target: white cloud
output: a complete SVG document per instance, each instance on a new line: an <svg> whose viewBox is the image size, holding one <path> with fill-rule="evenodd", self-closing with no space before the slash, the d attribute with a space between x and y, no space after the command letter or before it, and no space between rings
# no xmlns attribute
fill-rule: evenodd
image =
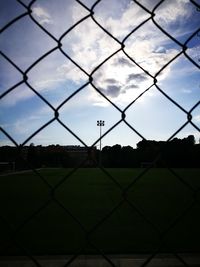
<svg viewBox="0 0 200 267"><path fill-rule="evenodd" d="M195 116L194 116L192 120L195 122L198 122L199 124L200 120L200 114Z"/></svg>
<svg viewBox="0 0 200 267"><path fill-rule="evenodd" d="M52 18L51 17L47 10L46 10L42 7L38 5L32 8L33 14L34 16L35 14L36 18L40 24L44 25L45 24L53 24Z"/></svg>
<svg viewBox="0 0 200 267"><path fill-rule="evenodd" d="M63 88L63 85L68 88L68 83L73 84L77 84L77 88L81 83L88 81L88 76L83 73L82 71L63 55L61 54L59 50L57 50L51 54L38 63L37 66L32 69L28 73L28 81L37 91L41 93L45 92L46 93L51 92L51 93L61 87Z"/></svg>
<svg viewBox="0 0 200 267"><path fill-rule="evenodd" d="M121 46L96 25L92 19L88 18L78 25L62 40L63 46L63 50L85 70L90 74L101 62L114 52ZM93 75L95 85L106 95L118 103L122 102L127 103L139 94L143 90L147 88L152 82L151 78L143 80L135 77L145 74L138 68L121 52L100 67ZM157 72L178 53L178 49L174 48L167 48L166 43L169 43L168 38L158 30L152 22L148 22L127 39L125 50L132 58L153 75ZM57 56L61 54L59 50L38 63L28 74L30 83L40 93L52 91L54 90L65 82L73 82L78 85L87 80L88 76L83 73L80 69L63 56ZM126 36L131 30L150 15L143 11L138 5L131 2L132 3L120 9L118 16L106 17L103 11L99 17L97 4L94 17L107 29L119 38ZM170 1L160 6L157 19L163 14L162 18L171 21L184 17L185 12L185 6L188 1ZM55 27L54 11L38 5L33 8L33 13L38 21L42 24L51 24ZM74 2L74 4L69 4L68 8L71 12L67 23L72 25L89 13L82 6ZM28 88L17 90L13 92L14 97L7 102L8 105L13 105L20 101L33 97L34 95ZM159 75L159 81L161 81L171 74L171 66L170 66ZM102 101L99 101L99 98L92 88L90 91L95 104L102 105ZM107 3L105 0L103 10L106 14ZM117 82L108 84L108 80L112 80ZM134 79L127 81L131 74ZM41 39L41 46L45 46L44 45ZM113 62L118 59L118 63ZM62 9L66 10L66 6ZM170 18L170 12L172 13Z"/></svg>
<svg viewBox="0 0 200 267"><path fill-rule="evenodd" d="M21 85L13 90L2 99L1 102L2 107L14 106L15 105L21 101L23 101L31 98L35 96L35 95L29 88L24 85Z"/></svg>
<svg viewBox="0 0 200 267"><path fill-rule="evenodd" d="M120 48L119 44L111 38L105 33L89 18L76 27L64 40L65 51L84 69L89 73L103 61L107 57L116 51ZM121 51L115 56L101 66L93 75L95 86L105 94L116 102L127 103L139 94L142 90L146 89L150 82L146 80L136 80L127 84L127 77L131 74L139 75L143 74L142 70L137 68ZM131 36L130 36L125 44L127 53L131 56L143 67L152 74L154 75L179 52L177 48L167 48L165 43L169 42L168 38L163 34L151 22L148 23ZM98 16L98 5L97 5L94 16L102 25L104 27L117 36L125 36L139 23L149 16L136 5L130 4L126 9L122 10L121 14L115 17L108 17L106 20L103 14L101 20ZM99 100L99 96L91 90L91 94L95 105L105 105ZM159 81L166 78L170 73L170 67L169 67L159 75ZM129 61L129 64L123 64L119 61L117 65L113 64L113 58L118 58ZM59 70L66 69L66 74L68 71L68 65L62 65ZM117 81L115 83L107 84L107 81L112 79ZM77 13L77 5L75 9L72 8L72 12ZM77 81L81 80L77 74ZM134 18L135 25L133 25L133 16ZM135 84L137 81L137 87Z"/></svg>
<svg viewBox="0 0 200 267"><path fill-rule="evenodd" d="M190 89L182 89L181 91L186 94L191 94L192 92L192 90Z"/></svg>
<svg viewBox="0 0 200 267"><path fill-rule="evenodd" d="M184 19L187 19L191 14L191 9L188 4L191 1L187 0L168 0L170 1L165 1L160 5L156 11L156 18L155 16L156 21L157 21L165 26L171 24L169 23L180 21Z"/></svg>
<svg viewBox="0 0 200 267"><path fill-rule="evenodd" d="M90 18L80 24L63 39L63 47L66 52L85 70L89 73L96 67L105 59L109 56L115 51L120 48L119 44L110 37L99 27Z"/></svg>
<svg viewBox="0 0 200 267"><path fill-rule="evenodd" d="M99 89L107 96L115 101L119 102L127 98L127 102L130 101L130 97L132 94L132 97L137 96L140 91L145 89L152 84L152 79L146 75L128 59L124 55L122 52L120 52L102 66L100 70L98 70L94 75L94 85ZM127 93L129 96L127 97Z"/></svg>
<svg viewBox="0 0 200 267"><path fill-rule="evenodd" d="M69 62L67 62L58 67L57 67L56 71L59 78L63 80L74 80L72 81L78 84L82 82L81 81L89 79L87 78L89 77L85 74L79 69L74 65Z"/></svg>
<svg viewBox="0 0 200 267"><path fill-rule="evenodd" d="M55 85L57 85L61 82L65 81L66 80L62 79L57 78L59 79L53 78L55 79L40 80L42 81L36 82L34 84L34 88L39 88L41 93L41 91L49 91L49 89L50 87L53 91L53 88L51 88Z"/></svg>
<svg viewBox="0 0 200 267"><path fill-rule="evenodd" d="M195 45L191 48L187 49L187 53L200 67L200 49L199 40L197 40L197 44L199 45ZM197 38L199 38L198 36Z"/></svg>
<svg viewBox="0 0 200 267"><path fill-rule="evenodd" d="M118 11L119 14L114 16L106 16L106 18L104 14L98 14L98 5L96 9L97 14L95 14L95 16L102 26L103 26L111 33L120 40L124 39L126 35L127 35L136 27L142 22L149 17L151 16L136 4L131 1L126 1L130 3L128 4L127 4L126 8L120 8L120 4L116 1L112 0L111 3L119 6ZM104 9L108 9L109 11L108 4L105 0L105 5Z"/></svg>

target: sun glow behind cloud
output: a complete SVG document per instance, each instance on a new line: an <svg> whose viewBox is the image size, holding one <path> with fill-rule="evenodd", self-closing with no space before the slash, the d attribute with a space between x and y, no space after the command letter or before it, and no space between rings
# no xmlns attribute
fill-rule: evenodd
<svg viewBox="0 0 200 267"><path fill-rule="evenodd" d="M78 25L61 39L63 51L73 59L84 71L77 67L58 50L50 54L28 71L28 83L52 105L56 108L67 98L78 89L89 81L89 77L92 73L94 89L91 85L86 87L79 93L60 108L59 112L70 129L85 139L87 144L92 144L99 136L91 132L95 131L96 120L104 116L107 125L104 129L108 129L120 119L120 115L104 97L97 92L95 88L121 109L125 109L129 104L153 84L153 77L158 73L157 79L159 84L170 97L177 99L179 104L187 106L188 111L199 101L197 90L199 82L199 69L190 63L192 71L191 75L183 69L188 63L188 59L182 56L178 58L159 73L161 68L180 53L182 48L163 33L150 20L140 27L124 41L125 46L124 51L147 72L146 73L121 51L116 54L98 68L100 64L116 51L121 49L120 44L107 34L89 17ZM152 87L145 95L138 99L135 104L128 109L129 120L144 133L145 138L166 139L183 124L186 119L184 114L170 103L156 88ZM1 115L3 116L2 125L19 142L23 142L33 131L38 129L43 123L52 117L53 111L42 102L26 85L22 84L1 100L2 108ZM28 16L14 24L3 33L2 50L9 57L23 70L27 69L31 64L48 51L56 47L57 43L32 22ZM121 41L138 25L149 18L150 14L132 1L125 0L121 1L112 0L112 1L101 1L94 7L94 19L99 23L116 38ZM89 11L75 1L52 1L37 0L32 7L32 16L57 39L78 21L89 15ZM198 28L199 14L189 1L166 1L161 4L156 12L155 21L174 37L181 41L185 40ZM5 92L8 88L22 79L18 71L2 58L1 93ZM130 144L134 146L138 138L127 137L123 130L121 135L119 130L118 142L122 144ZM198 62L196 52L199 45L197 41L191 41L187 52L195 62ZM149 123L148 128L152 127L151 131L144 131L150 116L155 120L156 114L164 114L157 119L160 126L160 133L155 123ZM144 0L140 2L150 10L159 2ZM74 143L74 138L65 139L64 135L60 134L57 143ZM57 131L51 131L46 128L46 139L50 143L55 141L52 133ZM83 3L90 8L95 1L84 0ZM44 143L44 134L42 139L37 138L36 143ZM162 111L161 101L169 113ZM23 106L21 113L17 110L19 105ZM31 127L26 125L26 121L32 121ZM194 128L192 132L198 139L197 132ZM182 69L178 76L174 77L176 72L180 71L180 65ZM164 127L166 119L169 123L168 128ZM191 97L181 97L187 93ZM87 132L88 127L93 127L91 131ZM181 89L172 90L176 86ZM142 122L143 115L147 118ZM11 44L15 43L15 50ZM14 111L16 116L11 117ZM190 83L193 87L189 88Z"/></svg>

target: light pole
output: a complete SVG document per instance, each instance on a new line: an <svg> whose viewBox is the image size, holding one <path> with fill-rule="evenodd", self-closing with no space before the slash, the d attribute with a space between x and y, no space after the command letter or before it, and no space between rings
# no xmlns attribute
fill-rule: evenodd
<svg viewBox="0 0 200 267"><path fill-rule="evenodd" d="M100 166L101 164L101 140L102 130L102 126L106 125L105 124L105 121L103 120L97 120L97 126L101 127L100 128L100 149L99 162Z"/></svg>

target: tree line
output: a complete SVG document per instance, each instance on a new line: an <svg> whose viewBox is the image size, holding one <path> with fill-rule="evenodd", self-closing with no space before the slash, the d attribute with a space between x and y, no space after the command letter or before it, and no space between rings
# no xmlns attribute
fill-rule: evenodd
<svg viewBox="0 0 200 267"><path fill-rule="evenodd" d="M195 144L195 139L193 135L189 135L188 137L181 139L175 138L169 142L161 141L147 140L143 140L137 143L137 149L134 149L130 146L125 146L123 147L117 144L111 147L107 146L103 148L102 153L102 162L103 166L108 167L145 167L151 165L155 167L178 167L176 168L185 167L200 167L200 144Z"/></svg>
<svg viewBox="0 0 200 267"><path fill-rule="evenodd" d="M137 143L137 148L135 149L130 146L122 146L118 144L111 146L104 146L101 152L95 147L87 149L88 148L77 146L62 146L58 145L42 146L36 146L33 144L23 147L18 147L6 146L0 147L0 162L15 162L15 169L20 170L30 168L53 167L59 167L63 168L74 167L82 164L82 167L96 167L100 165L104 167L121 168L132 168L145 167L150 165L154 167L193 167L200 167L200 144L195 144L195 139L193 135L189 135L188 137L181 139L175 138L170 141L143 140ZM1 169L6 167L2 165L1 165Z"/></svg>

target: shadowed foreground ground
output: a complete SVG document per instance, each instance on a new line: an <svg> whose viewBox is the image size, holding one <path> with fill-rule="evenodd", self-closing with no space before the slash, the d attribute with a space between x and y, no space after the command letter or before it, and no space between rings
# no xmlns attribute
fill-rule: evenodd
<svg viewBox="0 0 200 267"><path fill-rule="evenodd" d="M200 169L177 169L172 172L166 169L154 169L150 170L140 177L144 169L107 169L109 176L99 169L80 169L68 176L72 169L44 169L39 171L43 178L39 177L33 173L21 173L0 177L0 207L1 213L0 220L1 232L0 255L24 255L23 247L32 254L39 255L46 255L77 254L82 248L81 254L100 254L100 250L105 253L114 254L131 254L155 252L159 248L161 252L200 252L199 242L200 238L200 200L199 196L200 180ZM14 245L13 239L18 244ZM5 221L9 222L9 228L7 223ZM53 191L50 186L54 187Z"/></svg>
<svg viewBox="0 0 200 267"><path fill-rule="evenodd" d="M130 267L141 267L145 262L150 255L117 255L119 256L108 255L108 257L115 266ZM93 256L89 255L87 256L80 256L75 259L70 264L71 267L94 267L92 266L99 267L109 267L112 265L103 258L104 257L98 256ZM149 267L180 267L184 266L182 262L175 257L171 255L167 254L161 254L156 256L146 265ZM35 258L40 265L44 267L64 267L69 261L71 257L61 256L41 256ZM30 267L35 266L32 260L27 258L21 257L5 258L0 258L0 266L3 267ZM200 263L200 256L196 254L180 254L178 255L188 266L193 267L199 267Z"/></svg>

